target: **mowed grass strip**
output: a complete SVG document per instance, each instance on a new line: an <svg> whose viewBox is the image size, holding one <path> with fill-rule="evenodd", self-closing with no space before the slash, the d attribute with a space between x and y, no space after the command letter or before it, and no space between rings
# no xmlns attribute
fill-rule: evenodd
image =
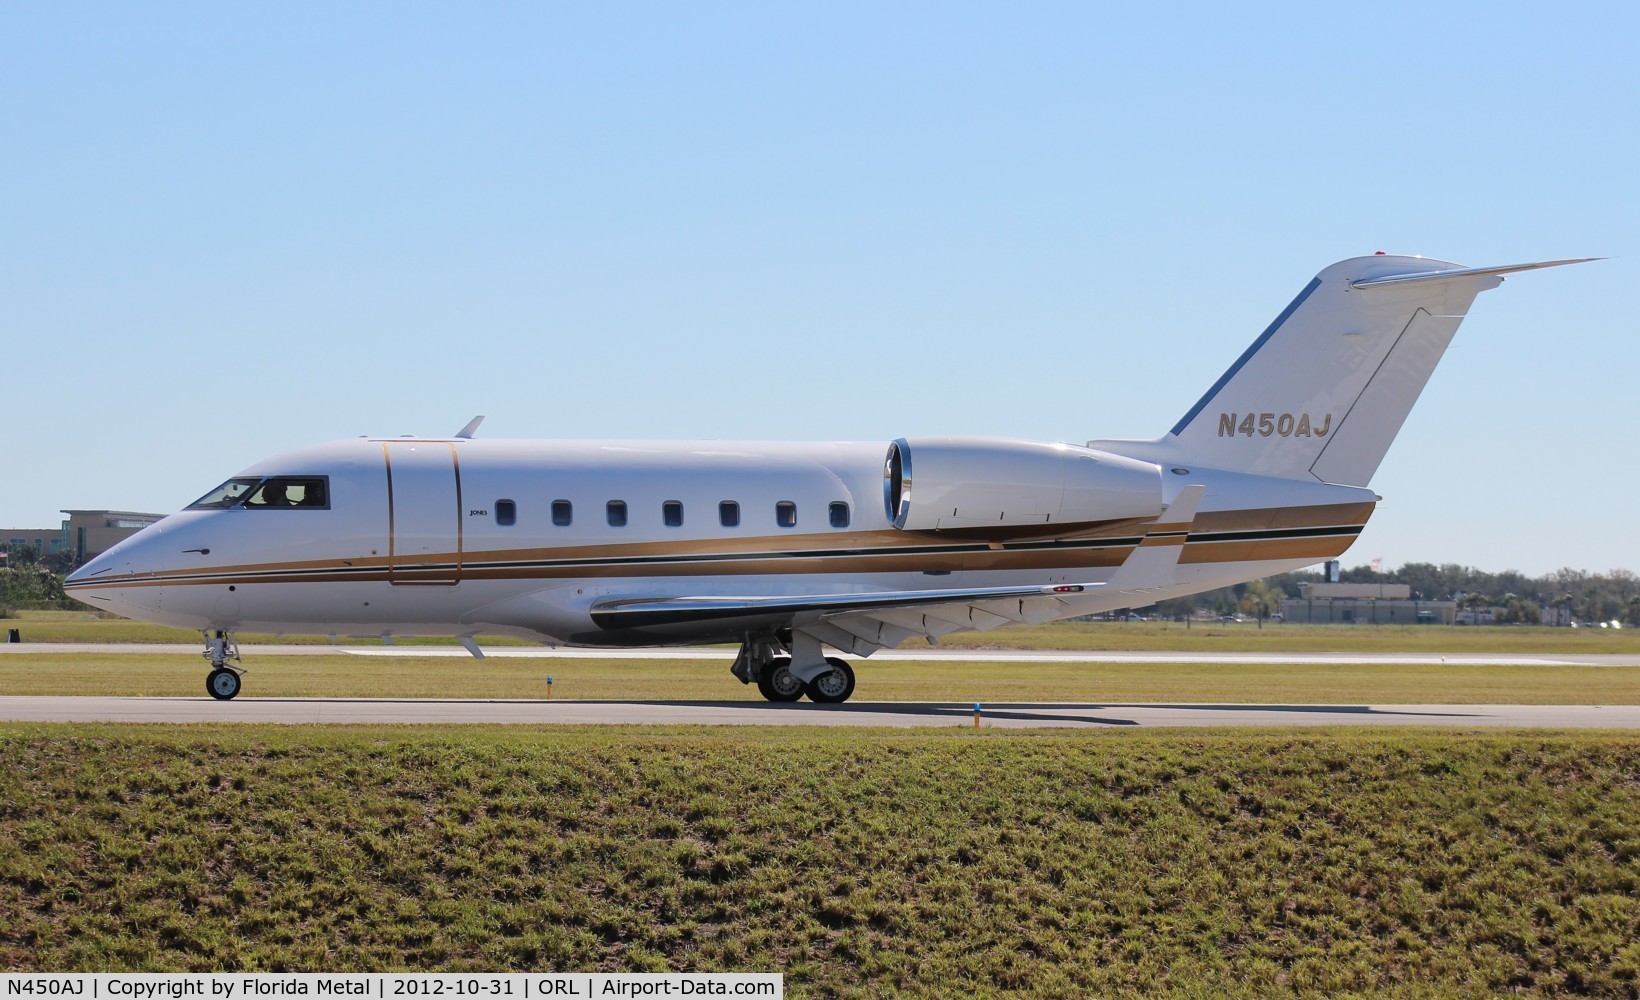
<svg viewBox="0 0 1640 1000"><path fill-rule="evenodd" d="M1426 733L1111 735L787 730L0 726L0 965L12 970L782 970L791 996L1032 994L1328 995L1351 991L1477 996L1505 992L1632 997L1640 977L1640 736L1600 734L1518 736Z"/></svg>
<svg viewBox="0 0 1640 1000"><path fill-rule="evenodd" d="M1640 654L1640 629L1586 629L1523 627L1304 625L1241 623L1108 622L1063 621L1036 625L1016 625L983 632L956 633L942 638L939 645L949 648L1150 651L1445 653L1496 654ZM4 620L5 627L17 627L27 642L199 643L199 632L65 611L21 611L17 619ZM325 645L333 642L328 637L252 635L239 636L246 646L269 643ZM397 644L456 645L452 638L399 637ZM531 644L511 637L481 637L482 645L518 647ZM339 638L338 645L381 645L380 638ZM902 644L908 650L925 646L920 638Z"/></svg>
<svg viewBox="0 0 1640 1000"><path fill-rule="evenodd" d="M0 627L17 629L24 642L67 643L119 643L142 644L178 643L204 645L199 630L170 627L115 617L104 617L90 612L23 610L15 613L16 618L0 619ZM237 637L246 645L262 644L375 646L384 645L379 636L332 638L328 636L255 634L246 633ZM439 637L402 637L394 640L400 644L451 646L458 645L456 639ZM529 641L503 636L483 638L484 645L507 646L529 646Z"/></svg>
<svg viewBox="0 0 1640 1000"><path fill-rule="evenodd" d="M1640 667L1532 666L1229 664L1090 664L879 661L856 661L858 684L854 698L861 701L1170 703L1185 702L1344 704L1467 703L1472 704L1640 704ZM755 687L740 684L729 674L730 654L720 660L630 660L376 656L342 654L315 656L258 656L249 649L242 697L431 698L546 698L548 676L554 678L550 697L589 700L761 700ZM202 696L208 665L199 657L150 654L40 654L0 655L0 695Z"/></svg>
<svg viewBox="0 0 1640 1000"><path fill-rule="evenodd" d="M1640 629L1608 629L1490 626L1323 625L1266 623L1092 622L1068 621L1033 625L1008 626L984 632L955 633L941 638L940 645L949 648L1252 652L1332 652L1454 654L1640 654ZM921 640L909 640L903 647L914 648Z"/></svg>

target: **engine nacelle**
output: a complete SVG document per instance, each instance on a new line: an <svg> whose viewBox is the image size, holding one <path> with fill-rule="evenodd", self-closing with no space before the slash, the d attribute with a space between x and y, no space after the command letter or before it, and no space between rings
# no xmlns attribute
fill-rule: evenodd
<svg viewBox="0 0 1640 1000"><path fill-rule="evenodd" d="M891 445L885 463L885 505L894 527L914 531L982 531L986 529L1041 529L1045 534L1078 524L1155 517L1163 511L1161 471L1157 465L1076 446L994 438L935 437L897 440Z"/></svg>

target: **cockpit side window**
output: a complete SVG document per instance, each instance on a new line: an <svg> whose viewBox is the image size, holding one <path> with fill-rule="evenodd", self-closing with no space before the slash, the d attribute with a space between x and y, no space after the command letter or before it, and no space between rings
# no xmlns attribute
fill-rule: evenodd
<svg viewBox="0 0 1640 1000"><path fill-rule="evenodd" d="M187 509L226 509L239 503L262 480L254 478L233 478L220 485L190 505Z"/></svg>
<svg viewBox="0 0 1640 1000"><path fill-rule="evenodd" d="M266 480L243 501L245 509L299 508L324 509L329 507L327 481L325 477L273 477Z"/></svg>

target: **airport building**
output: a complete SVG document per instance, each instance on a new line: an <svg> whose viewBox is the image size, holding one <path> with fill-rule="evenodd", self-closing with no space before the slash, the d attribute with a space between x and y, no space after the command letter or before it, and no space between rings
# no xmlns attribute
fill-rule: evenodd
<svg viewBox="0 0 1640 1000"><path fill-rule="evenodd" d="M1281 601L1281 612L1285 622L1311 624L1383 624L1406 625L1429 624L1453 625L1456 621L1457 605L1454 601L1413 599L1409 585L1401 584L1301 583L1299 587L1301 597Z"/></svg>
<svg viewBox="0 0 1640 1000"><path fill-rule="evenodd" d="M100 554L145 527L159 520L165 515L139 512L98 510L63 510L69 517L57 528L21 529L0 529L0 548L8 550L30 546L42 557L72 552L81 563Z"/></svg>

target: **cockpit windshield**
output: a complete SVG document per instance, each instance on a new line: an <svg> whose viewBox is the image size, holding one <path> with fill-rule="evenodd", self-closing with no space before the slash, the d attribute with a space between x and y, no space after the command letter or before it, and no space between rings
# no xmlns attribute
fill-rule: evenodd
<svg viewBox="0 0 1640 1000"><path fill-rule="evenodd" d="M329 508L327 477L293 477L247 478L231 479L192 504L188 509L216 509Z"/></svg>
<svg viewBox="0 0 1640 1000"><path fill-rule="evenodd" d="M226 509L239 503L250 490L257 486L261 480L257 478L235 478L227 481L190 505L187 509Z"/></svg>
<svg viewBox="0 0 1640 1000"><path fill-rule="evenodd" d="M289 507L320 508L329 506L323 477L274 477L266 480L244 501L245 509L255 509Z"/></svg>

